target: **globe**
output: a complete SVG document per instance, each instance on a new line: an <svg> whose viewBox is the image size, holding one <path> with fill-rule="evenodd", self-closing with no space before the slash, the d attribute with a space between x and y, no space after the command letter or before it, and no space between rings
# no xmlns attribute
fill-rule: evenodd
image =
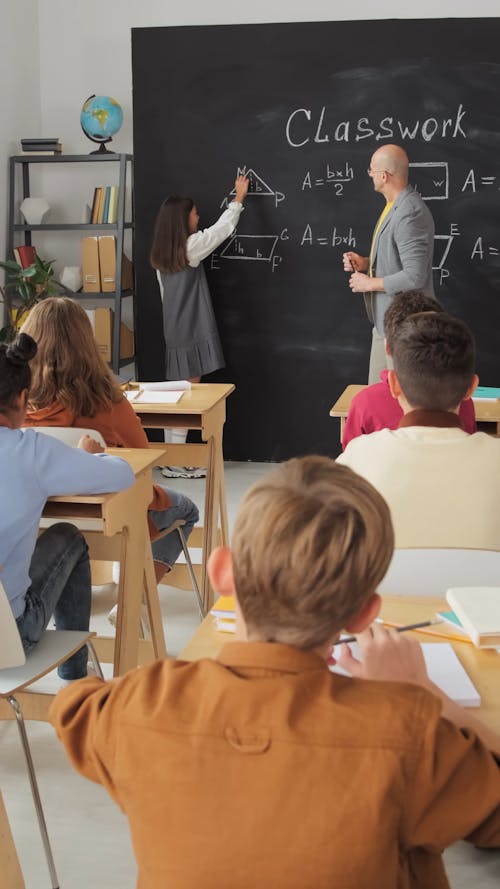
<svg viewBox="0 0 500 889"><path fill-rule="evenodd" d="M101 143L97 153L109 153L105 146L120 129L123 122L123 111L118 102L113 97L92 95L83 104L80 116L80 122L84 133L92 142Z"/></svg>

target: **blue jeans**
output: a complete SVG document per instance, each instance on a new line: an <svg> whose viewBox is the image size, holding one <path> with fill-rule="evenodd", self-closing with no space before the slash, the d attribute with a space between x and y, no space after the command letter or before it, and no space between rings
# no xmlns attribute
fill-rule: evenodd
<svg viewBox="0 0 500 889"><path fill-rule="evenodd" d="M56 627L61 630L89 630L91 603L91 587L88 548L84 537L76 527L68 523L57 523L41 534L37 541L30 565L31 584L26 594L25 612L16 620L25 653L29 652L40 639L53 613ZM67 681L87 676L87 647L85 646L58 668L58 675Z"/></svg>
<svg viewBox="0 0 500 889"><path fill-rule="evenodd" d="M162 510L149 510L148 514L158 530L162 531L171 525L175 520L184 520L186 523L182 529L186 540L200 517L197 506L187 497L177 491L165 488L172 502L172 506ZM152 549L153 559L166 565L172 567L183 549L178 532L173 532L152 543Z"/></svg>

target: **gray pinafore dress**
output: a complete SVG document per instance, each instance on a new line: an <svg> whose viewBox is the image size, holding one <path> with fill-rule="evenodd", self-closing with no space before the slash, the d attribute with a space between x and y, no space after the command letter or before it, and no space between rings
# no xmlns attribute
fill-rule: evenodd
<svg viewBox="0 0 500 889"><path fill-rule="evenodd" d="M162 301L164 335L166 347L165 379L172 380L187 379L207 374L224 366L225 362L203 264L193 267L188 267L177 273L166 273L157 271Z"/></svg>

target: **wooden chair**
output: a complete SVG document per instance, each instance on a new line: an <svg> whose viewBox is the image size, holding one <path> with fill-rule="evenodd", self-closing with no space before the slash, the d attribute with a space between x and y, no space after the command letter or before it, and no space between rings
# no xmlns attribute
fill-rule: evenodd
<svg viewBox="0 0 500 889"><path fill-rule="evenodd" d="M52 889L58 889L59 883L54 862L41 800L22 710L16 695L63 663L86 644L96 672L103 678L101 668L91 640L95 634L89 632L46 630L40 640L29 655L25 655L14 616L2 584L0 582L0 698L6 701L12 709L15 717L24 754L36 812L50 876Z"/></svg>
<svg viewBox="0 0 500 889"><path fill-rule="evenodd" d="M387 573L376 590L382 595L423 596L443 597L447 589L455 586L500 585L500 552L487 550L443 548L412 548L408 549L396 549Z"/></svg>

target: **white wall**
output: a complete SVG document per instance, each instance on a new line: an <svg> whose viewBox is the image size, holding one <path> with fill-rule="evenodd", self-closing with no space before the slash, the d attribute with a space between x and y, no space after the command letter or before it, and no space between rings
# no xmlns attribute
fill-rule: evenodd
<svg viewBox="0 0 500 889"><path fill-rule="evenodd" d="M1 5L0 16L0 113L1 117L0 136L0 258L5 259L5 237L8 200L8 157L19 150L19 139L23 136L35 136L39 133L41 123L39 61L38 0L25 0L21 3L14 0L4 0Z"/></svg>

